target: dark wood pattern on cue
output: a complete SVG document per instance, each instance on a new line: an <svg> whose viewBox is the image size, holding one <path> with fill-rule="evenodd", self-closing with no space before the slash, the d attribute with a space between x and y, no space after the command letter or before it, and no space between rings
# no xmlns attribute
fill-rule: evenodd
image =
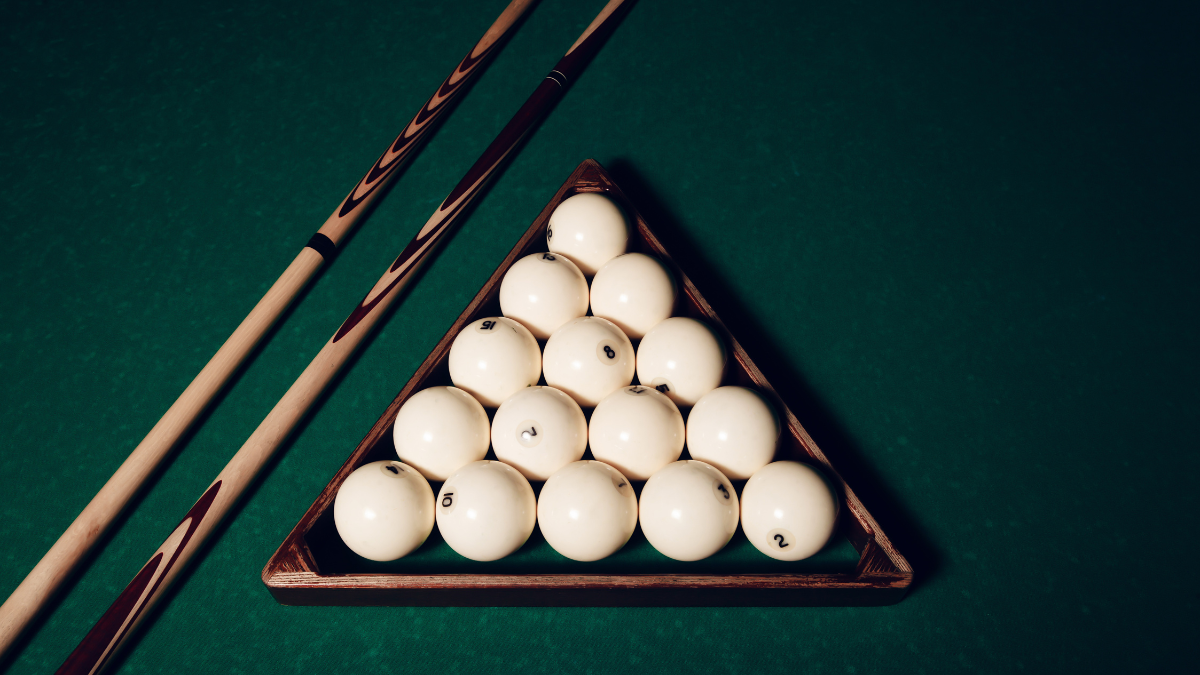
<svg viewBox="0 0 1200 675"><path fill-rule="evenodd" d="M153 595L176 575L175 567L221 490L222 481L217 480L192 507L174 531L113 604L114 611L107 612L85 638L60 669L60 673L80 668L102 669L128 634L136 627L148 605L141 600Z"/></svg>
<svg viewBox="0 0 1200 675"><path fill-rule="evenodd" d="M587 159L574 171L395 398L267 563L262 573L263 580L279 603L303 605L560 606L723 606L878 605L901 601L912 581L912 570L789 408L629 200L598 163ZM604 192L618 203L637 226L629 248L659 257L671 267L682 290L676 314L705 320L723 336L732 356L724 383L753 387L773 400L785 429L776 459L795 459L819 465L836 486L843 500L840 529L861 556L852 573L760 574L322 574L312 551L344 546L328 528L319 533L315 527L332 506L338 488L352 471L371 461L395 457L391 431L396 414L410 396L429 386L449 384L446 365L454 336L473 320L497 313L499 287L505 272L523 256L546 250L545 231L549 216L561 201L579 192Z"/></svg>
<svg viewBox="0 0 1200 675"><path fill-rule="evenodd" d="M526 11L532 0L513 0L481 40L464 58L433 95L348 195L317 233L328 237L336 247L349 227L377 197L419 146L426 133L449 108L451 104L483 68L496 52L504 37L512 30L520 16Z"/></svg>
<svg viewBox="0 0 1200 675"><path fill-rule="evenodd" d="M75 566L108 527L233 374L323 264L335 255L337 246L413 154L432 127L491 58L533 0L513 0L329 218L216 353L31 572L0 608L0 654L6 651Z"/></svg>
<svg viewBox="0 0 1200 675"><path fill-rule="evenodd" d="M415 263L434 247L459 214L463 212L543 115L563 94L567 82L576 78L633 4L632 0L611 0L579 39L540 84L447 197L419 233L406 247L388 271L339 329L332 342L337 342L354 329L391 290L404 283L420 266Z"/></svg>
<svg viewBox="0 0 1200 675"><path fill-rule="evenodd" d="M59 673L93 673L105 666L150 609L237 500L393 302L413 275L466 211L466 207L495 174L541 116L562 93L562 85L545 79L528 102L523 106L393 264L312 361L215 479L210 489L220 486L202 515L184 519L189 531L186 540L174 544L175 533L160 548L158 554L175 556L173 564L164 568L159 579L130 606L120 599L101 618L60 669ZM611 0L569 53L577 55L568 65L581 69L631 5L633 0ZM99 646L107 636L112 636L103 649ZM128 590L121 598L128 598L136 592ZM131 585L142 583L140 575ZM114 631L113 626L130 626Z"/></svg>

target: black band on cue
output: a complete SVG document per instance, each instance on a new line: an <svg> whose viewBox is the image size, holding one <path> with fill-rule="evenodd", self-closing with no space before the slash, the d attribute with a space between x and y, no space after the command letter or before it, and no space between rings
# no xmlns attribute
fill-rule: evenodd
<svg viewBox="0 0 1200 675"><path fill-rule="evenodd" d="M317 252L328 262L333 258L337 251L336 246L327 236L318 232L312 236L306 245L307 248L311 248Z"/></svg>
<svg viewBox="0 0 1200 675"><path fill-rule="evenodd" d="M547 79L550 79L554 81L562 87L565 87L567 83L567 78L564 74L557 70L553 70L547 75Z"/></svg>

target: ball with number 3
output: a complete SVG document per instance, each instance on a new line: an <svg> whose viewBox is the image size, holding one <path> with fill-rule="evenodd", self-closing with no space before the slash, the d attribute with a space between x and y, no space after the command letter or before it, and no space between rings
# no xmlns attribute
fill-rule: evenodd
<svg viewBox="0 0 1200 675"><path fill-rule="evenodd" d="M739 518L739 501L731 483L719 470L703 462L691 460L669 463L653 475L643 487L639 502L639 521L645 537L657 551L670 558L682 561L700 560L716 553L728 543L737 529Z"/></svg>

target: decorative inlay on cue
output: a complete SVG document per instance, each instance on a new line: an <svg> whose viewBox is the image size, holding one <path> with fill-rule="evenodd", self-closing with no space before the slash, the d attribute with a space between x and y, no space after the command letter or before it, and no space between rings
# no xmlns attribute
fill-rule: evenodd
<svg viewBox="0 0 1200 675"><path fill-rule="evenodd" d="M547 77L498 135L406 248L323 348L221 472L202 497L60 668L59 673L95 673L105 666L236 501L398 295L474 199L534 125L564 92L559 80ZM569 81L575 79L630 7L633 0L611 0L554 68Z"/></svg>
<svg viewBox="0 0 1200 675"><path fill-rule="evenodd" d="M418 147L422 139L497 50L504 37L509 34L533 0L513 0L483 36L360 181L197 376L0 608L0 655L6 651L143 484L322 265L336 253L337 246Z"/></svg>

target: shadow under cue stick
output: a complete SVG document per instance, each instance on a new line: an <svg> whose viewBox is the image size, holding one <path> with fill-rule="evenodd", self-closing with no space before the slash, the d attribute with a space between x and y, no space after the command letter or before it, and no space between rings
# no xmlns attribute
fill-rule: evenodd
<svg viewBox="0 0 1200 675"><path fill-rule="evenodd" d="M284 311L324 263L336 253L336 247L412 155L427 132L480 71L534 0L512 0L505 10L349 194L197 376L0 608L0 656L5 653L76 565L108 527Z"/></svg>
<svg viewBox="0 0 1200 675"><path fill-rule="evenodd" d="M424 262L460 218L469 205L540 118L560 98L567 84L575 79L627 11L633 0L611 0L494 140L387 271L354 310L172 532L59 669L58 673L94 673L104 666L142 620L278 448Z"/></svg>

